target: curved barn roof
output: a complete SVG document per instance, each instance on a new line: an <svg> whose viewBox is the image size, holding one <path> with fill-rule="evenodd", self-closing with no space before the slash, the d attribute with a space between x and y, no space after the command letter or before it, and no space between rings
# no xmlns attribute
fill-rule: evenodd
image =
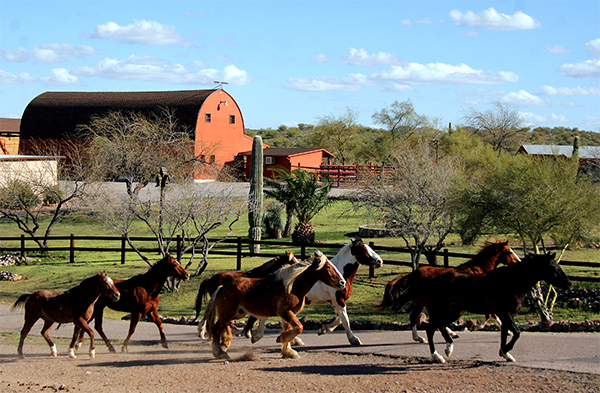
<svg viewBox="0 0 600 393"><path fill-rule="evenodd" d="M77 126L81 124L88 124L92 115L99 115L114 110L136 111L144 113L153 111L160 107L168 107L175 110L176 115L181 125L195 131L198 113L205 100L216 90L206 90L163 91L155 92L46 92L33 99L26 108L21 119L20 135L21 139L72 139Z"/></svg>

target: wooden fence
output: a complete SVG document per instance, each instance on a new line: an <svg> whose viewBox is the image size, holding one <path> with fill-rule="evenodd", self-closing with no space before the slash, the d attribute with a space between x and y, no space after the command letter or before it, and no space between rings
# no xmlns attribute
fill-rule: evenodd
<svg viewBox="0 0 600 393"><path fill-rule="evenodd" d="M252 241L246 238L238 237L223 240L219 245L211 250L209 254L236 256L236 270L242 270L242 258L247 257L275 257L281 255L281 249L289 249L305 260L307 253L307 248L314 249L331 249L336 251L345 245L337 243L322 243L303 246L295 246L291 242L275 241L267 241L253 242L261 245L279 247L277 252L261 250L260 254L251 253L248 246ZM135 252L128 246L124 237L106 236L76 236L72 234L68 236L53 236L48 238L49 242L62 241L68 241L69 245L61 247L48 247L45 251L69 251L69 263L75 262L75 252L115 252L120 253L121 264L125 264L127 252ZM34 241L23 234L19 237L0 237L1 242L7 241L20 242L20 247L0 247L0 252L17 252L23 256L30 252L40 252L39 247L27 247L27 243ZM443 257L443 265L448 267L450 258L470 259L475 256L471 254L450 252L447 248L437 254ZM410 254L409 249L400 247L378 246L373 242L369 242L370 247L379 252L383 251L401 254ZM593 269L600 269L600 262L586 262L561 260L560 265L567 266L583 267ZM114 241L119 247L90 247L76 245L81 241ZM384 265L412 267L411 261L390 260L384 259ZM599 278L568 276L572 281L598 282ZM131 240L135 242L144 242L155 243L156 239L152 237L132 237ZM177 257L181 258L182 240L179 236L175 240ZM158 248L155 246L138 248L143 252L159 252ZM369 277L373 278L375 273L372 267L369 272Z"/></svg>
<svg viewBox="0 0 600 393"><path fill-rule="evenodd" d="M327 176L334 181L334 185L338 187L348 183L354 183L373 175L380 176L398 169L396 167L387 165L383 166L369 163L365 165L354 164L352 165L331 165L323 164L318 167L298 167L301 169L318 172L320 176Z"/></svg>

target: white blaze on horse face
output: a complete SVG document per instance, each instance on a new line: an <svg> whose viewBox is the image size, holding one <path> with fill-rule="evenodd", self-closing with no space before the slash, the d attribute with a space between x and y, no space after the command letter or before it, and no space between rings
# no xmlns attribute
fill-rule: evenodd
<svg viewBox="0 0 600 393"><path fill-rule="evenodd" d="M378 265L378 267L381 267L383 265L383 261L381 257L369 246L365 243L364 246L366 249L369 255L369 257L376 261Z"/></svg>
<svg viewBox="0 0 600 393"><path fill-rule="evenodd" d="M514 255L518 262L521 262L521 260L518 256L514 251L513 249L509 247L510 250L513 255Z"/></svg>

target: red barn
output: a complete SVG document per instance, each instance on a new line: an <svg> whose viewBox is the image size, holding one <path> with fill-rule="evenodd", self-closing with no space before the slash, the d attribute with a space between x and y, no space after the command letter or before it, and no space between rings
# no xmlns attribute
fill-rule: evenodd
<svg viewBox="0 0 600 393"><path fill-rule="evenodd" d="M331 160L336 156L324 149L298 148L266 148L263 150L264 164L264 177L273 178L277 172L273 171L275 167L282 167L290 171L299 168L314 170L318 169L322 163L330 164ZM239 157L244 157L246 162L245 169L245 175L248 179L250 175L251 151L239 153Z"/></svg>
<svg viewBox="0 0 600 393"><path fill-rule="evenodd" d="M225 166L233 164L239 152L250 150L252 146L252 138L244 134L244 121L240 108L232 96L222 89L146 92L46 92L33 99L26 108L21 119L19 153L24 154L33 154L35 146L49 142L58 145L63 141L76 139L75 131L78 125L89 123L92 116L115 110L132 111L143 113L151 113L162 107L174 108L178 123L190 129L190 137L194 142L194 153L196 157L209 163L219 170ZM214 179L219 175L217 171L198 174L197 178ZM67 154L59 151L55 154Z"/></svg>

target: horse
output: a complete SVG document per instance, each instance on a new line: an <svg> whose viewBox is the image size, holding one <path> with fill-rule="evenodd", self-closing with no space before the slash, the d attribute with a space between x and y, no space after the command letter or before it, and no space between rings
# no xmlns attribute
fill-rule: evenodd
<svg viewBox="0 0 600 393"><path fill-rule="evenodd" d="M398 307L396 300L398 296L409 284L416 285L421 280L428 277L436 277L447 272L459 272L465 274L479 274L484 273L496 268L500 264L508 265L520 262L520 258L517 256L509 245L507 241L497 241L495 242L486 242L484 246L475 257L468 261L455 267L441 267L424 265L419 267L410 273L399 276L387 283L381 303L375 306L376 310L380 311L388 309L393 306ZM417 329L424 305L420 303L419 298L414 298L412 305L412 310L410 316L410 323L412 330L412 336L414 341L422 343L427 343L426 339L419 336ZM483 325L493 316L487 313ZM457 337L455 333L448 329L448 334Z"/></svg>
<svg viewBox="0 0 600 393"><path fill-rule="evenodd" d="M347 338L351 345L362 345L360 339L352 332L346 308L346 302L350 297L352 290L352 284L355 276L360 265L364 265L375 268L380 268L383 264L383 259L367 244L357 237L347 244L343 246L331 260L338 270L343 273L343 276L346 281L346 286L342 291L331 287L322 282L317 282L308 293L306 297L306 305L331 303L336 314L336 318L331 322L321 327L318 332L319 335L325 334L331 332L341 324L342 324L346 332ZM251 338L253 343L257 342L264 334L264 328L266 320L261 319L258 329L252 332ZM252 327L256 318L250 316L243 333L246 333ZM297 342L301 344L301 340L297 338Z"/></svg>
<svg viewBox="0 0 600 393"><path fill-rule="evenodd" d="M303 309L306 295L315 283L320 280L331 286L340 290L345 287L346 281L336 267L318 250L309 260L297 263L281 269L275 273L263 278L256 278L238 277L218 288L207 308L205 316L212 344L212 352L214 357L218 359L230 357L226 352L231 343L232 337L229 325L232 320L242 314L251 314L258 318L266 318L278 315L282 320L283 330L279 336L281 344L281 354L283 358L299 358L298 353L291 348L291 343L297 335L302 332L303 326L295 315ZM219 318L215 321L217 313Z"/></svg>
<svg viewBox="0 0 600 393"><path fill-rule="evenodd" d="M79 331L86 332L90 338L89 356L94 359L95 355L94 333L88 325L88 321L92 314L94 305L101 295L114 302L119 300L120 294L113 281L104 271L91 277L85 279L78 285L64 292L49 290L39 290L33 293L23 293L12 306L10 311L25 307L24 324L20 334L20 339L17 351L20 357L23 358L23 347L24 341L33 326L40 318L44 320L44 324L41 333L51 349L51 356L57 356L57 349L48 333L50 328L56 323L74 323L75 327L73 336L69 349L69 357L76 358L74 348Z"/></svg>
<svg viewBox="0 0 600 393"><path fill-rule="evenodd" d="M285 254L276 257L253 269L245 272L235 271L225 271L216 274L203 280L199 288L195 303L196 319L197 320L204 302L208 295L214 293L218 287L232 280L237 277L243 276L251 278L260 278L275 272L284 266L297 263L298 261L292 252L285 252ZM198 336L204 340L206 337L206 320L204 317L198 324Z"/></svg>
<svg viewBox="0 0 600 393"><path fill-rule="evenodd" d="M521 308L528 293L535 287L536 283L542 280L558 288L570 288L571 282L555 260L555 253L548 254L531 254L525 257L521 263L513 264L481 274L466 274L450 271L437 277L429 277L421 280L417 286L408 286L400 297L399 302L418 297L428 310L430 319L426 328L432 359L436 362L444 363L445 359L436 352L433 340L434 330L439 329L446 342L446 355L450 357L453 350L453 342L445 327L457 319L465 312L481 313L490 312L496 314L501 321L501 343L499 355L511 363L516 360L510 353L520 335L520 332L513 317ZM510 341L506 343L509 330L514 334Z"/></svg>
<svg viewBox="0 0 600 393"><path fill-rule="evenodd" d="M118 302L110 302L108 298L102 296L95 304L92 318L95 319L95 328L104 341L110 352L116 352L103 330L102 324L103 320L103 314L105 307L118 311L131 313L130 325L128 334L123 343L121 349L123 353L127 353L129 340L134 333L137 325L143 315L147 316L149 320L155 323L159 331L162 348L168 348L167 342L162 323L157 311L159 303L159 295L168 276L187 281L190 275L176 259L168 254L157 262L145 273L134 276L126 280L114 280L116 286L122 295ZM83 332L81 332L79 346L83 339Z"/></svg>

